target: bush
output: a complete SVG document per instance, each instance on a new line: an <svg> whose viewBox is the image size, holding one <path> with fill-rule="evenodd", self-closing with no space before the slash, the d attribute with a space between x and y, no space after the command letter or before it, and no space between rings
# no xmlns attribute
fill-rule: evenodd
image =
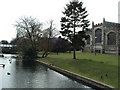
<svg viewBox="0 0 120 90"><path fill-rule="evenodd" d="M37 56L37 52L35 48L29 47L25 49L23 49L22 53L23 59L32 60L34 60Z"/></svg>

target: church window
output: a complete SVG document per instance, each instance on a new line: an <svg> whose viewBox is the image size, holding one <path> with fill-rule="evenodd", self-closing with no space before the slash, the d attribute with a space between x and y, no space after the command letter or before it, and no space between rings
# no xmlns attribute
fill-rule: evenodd
<svg viewBox="0 0 120 90"><path fill-rule="evenodd" d="M107 44L110 45L115 45L116 43L116 34L114 32L110 32L107 36Z"/></svg>
<svg viewBox="0 0 120 90"><path fill-rule="evenodd" d="M95 32L95 43L101 43L102 35L102 30L101 29L97 29Z"/></svg>

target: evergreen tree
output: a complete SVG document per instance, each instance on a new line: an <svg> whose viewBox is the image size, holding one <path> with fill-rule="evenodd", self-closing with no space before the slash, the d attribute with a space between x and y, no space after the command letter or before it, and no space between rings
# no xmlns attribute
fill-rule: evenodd
<svg viewBox="0 0 120 90"><path fill-rule="evenodd" d="M70 1L68 5L67 3L66 6L64 9L66 11L63 11L64 17L61 18L61 30L63 31L60 31L61 34L66 37L70 40L71 44L73 47L74 52L73 55L73 59L76 59L76 53L75 55L76 47L77 49L79 45L80 49L84 49L83 48L85 44L84 40L88 37L86 36L85 31L90 29L88 29L89 24L89 20L86 19L88 15L86 9L86 7L83 7L83 2L82 2L78 0L72 0L74 1Z"/></svg>

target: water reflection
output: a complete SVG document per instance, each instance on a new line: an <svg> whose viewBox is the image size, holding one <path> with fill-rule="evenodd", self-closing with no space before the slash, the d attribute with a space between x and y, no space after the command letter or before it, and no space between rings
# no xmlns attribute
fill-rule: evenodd
<svg viewBox="0 0 120 90"><path fill-rule="evenodd" d="M8 58L0 58L0 63L4 63L6 65L4 69L2 68L0 68L0 89L3 88L83 88L87 87L88 89L88 87L76 82L77 81L74 81L61 74L58 73L48 68L43 66L36 62L29 62L25 61L23 62L20 60L12 59L10 57ZM9 75L7 75L7 71L8 72L12 73ZM11 59L11 60L11 64L9 60Z"/></svg>

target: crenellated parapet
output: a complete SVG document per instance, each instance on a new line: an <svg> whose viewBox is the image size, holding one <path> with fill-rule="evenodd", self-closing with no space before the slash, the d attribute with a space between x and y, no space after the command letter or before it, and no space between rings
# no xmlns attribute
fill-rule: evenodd
<svg viewBox="0 0 120 90"><path fill-rule="evenodd" d="M120 23L117 23L105 21L105 25L109 25L113 27L115 27L118 26L116 27L120 26Z"/></svg>
<svg viewBox="0 0 120 90"><path fill-rule="evenodd" d="M92 30L96 30L94 29L98 28L105 29L103 28L107 29L116 30L120 30L120 23L110 22L105 20L105 18L103 18L103 22L101 23L94 24L94 22L92 22Z"/></svg>
<svg viewBox="0 0 120 90"><path fill-rule="evenodd" d="M109 21L105 21L105 18L103 18L103 22L101 23L94 24L94 22L92 22L92 27L95 28L93 27L105 26L116 27L120 27L120 23L110 22Z"/></svg>
<svg viewBox="0 0 120 90"><path fill-rule="evenodd" d="M99 24L95 24L94 27L98 27L103 25L103 23L97 23Z"/></svg>

